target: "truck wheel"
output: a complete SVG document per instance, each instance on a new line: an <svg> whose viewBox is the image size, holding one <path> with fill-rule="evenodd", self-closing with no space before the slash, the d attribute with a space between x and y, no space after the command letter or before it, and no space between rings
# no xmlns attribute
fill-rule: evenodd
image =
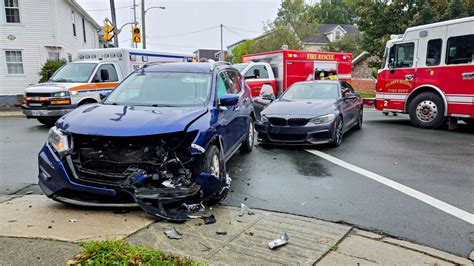
<svg viewBox="0 0 474 266"><path fill-rule="evenodd" d="M437 94L430 92L424 92L415 97L411 103L409 107L409 113L410 119L413 125L421 128L434 129L438 128L444 124L445 120L444 113L445 109L443 100Z"/></svg>
<svg viewBox="0 0 474 266"><path fill-rule="evenodd" d="M244 153L248 153L252 151L254 144L254 120L252 117L249 117L248 122L246 138L244 142L242 144L240 148L240 151Z"/></svg>
<svg viewBox="0 0 474 266"><path fill-rule="evenodd" d="M199 162L198 163L197 172L194 174L198 175L203 172L211 174L218 177L225 182L226 178L225 163L223 155L218 148L214 145L210 145ZM225 199L228 193L228 187L223 190L209 197L206 201L208 204L213 205L219 203Z"/></svg>
<svg viewBox="0 0 474 266"><path fill-rule="evenodd" d="M46 126L51 127L55 125L55 122L58 120L55 118L37 118L38 121L42 124Z"/></svg>

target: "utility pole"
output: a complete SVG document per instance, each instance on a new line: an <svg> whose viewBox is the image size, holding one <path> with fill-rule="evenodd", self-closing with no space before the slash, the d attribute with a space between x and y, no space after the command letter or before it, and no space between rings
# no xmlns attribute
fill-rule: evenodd
<svg viewBox="0 0 474 266"><path fill-rule="evenodd" d="M136 0L133 0L133 21L137 21L136 14ZM137 48L136 42L135 44L132 38L131 45L132 43L132 48Z"/></svg>
<svg viewBox="0 0 474 266"><path fill-rule="evenodd" d="M141 0L141 8L142 26L142 49L146 49L146 27L145 29L146 22L145 17L146 13L145 8L145 0Z"/></svg>
<svg viewBox="0 0 474 266"><path fill-rule="evenodd" d="M110 4L111 12L112 22L114 29L114 45L115 47L119 47L118 34L118 32L116 20L116 13L114 0L110 0Z"/></svg>
<svg viewBox="0 0 474 266"><path fill-rule="evenodd" d="M224 61L223 46L223 24L220 24L220 31L221 47L220 56L219 61Z"/></svg>

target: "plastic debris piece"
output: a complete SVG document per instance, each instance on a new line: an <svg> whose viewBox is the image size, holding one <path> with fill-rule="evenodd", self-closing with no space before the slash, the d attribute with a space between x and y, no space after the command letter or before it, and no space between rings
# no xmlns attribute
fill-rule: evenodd
<svg viewBox="0 0 474 266"><path fill-rule="evenodd" d="M70 224L71 223L73 223L77 222L77 219L69 219Z"/></svg>
<svg viewBox="0 0 474 266"><path fill-rule="evenodd" d="M285 232L281 238L274 240L273 240L268 243L268 247L272 250L279 247L287 244L289 240L289 238L286 232Z"/></svg>
<svg viewBox="0 0 474 266"><path fill-rule="evenodd" d="M204 222L204 224L211 224L216 223L216 220L214 215L209 215L211 216L203 216L202 218Z"/></svg>
<svg viewBox="0 0 474 266"><path fill-rule="evenodd" d="M187 213L192 213L205 211L205 207L201 201L200 203L190 204L183 203L182 206L189 212Z"/></svg>
<svg viewBox="0 0 474 266"><path fill-rule="evenodd" d="M165 235L170 239L181 239L181 236L182 234L178 232L175 228L176 227L172 227L171 229L164 232Z"/></svg>
<svg viewBox="0 0 474 266"><path fill-rule="evenodd" d="M227 232L222 229L218 229L216 232L216 234L221 235L227 235Z"/></svg>
<svg viewBox="0 0 474 266"><path fill-rule="evenodd" d="M254 212L250 210L250 208L245 205L246 204L241 203L241 208L239 216L244 216L245 214L249 215L253 215L255 214Z"/></svg>

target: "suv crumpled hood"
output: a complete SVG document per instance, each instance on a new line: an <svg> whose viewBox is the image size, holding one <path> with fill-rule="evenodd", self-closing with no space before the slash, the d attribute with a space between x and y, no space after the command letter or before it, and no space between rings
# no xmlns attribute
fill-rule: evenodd
<svg viewBox="0 0 474 266"><path fill-rule="evenodd" d="M184 131L188 125L207 112L207 107L158 107L136 106L109 105L99 104L89 104L78 108L59 119L57 123L58 127L69 132L77 134L101 136L137 136L152 135Z"/></svg>

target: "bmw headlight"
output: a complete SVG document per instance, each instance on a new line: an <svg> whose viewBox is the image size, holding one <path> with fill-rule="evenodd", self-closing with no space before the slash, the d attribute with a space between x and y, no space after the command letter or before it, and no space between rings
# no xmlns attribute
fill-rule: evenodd
<svg viewBox="0 0 474 266"><path fill-rule="evenodd" d="M264 123L268 122L268 118L264 115L261 115L261 122Z"/></svg>
<svg viewBox="0 0 474 266"><path fill-rule="evenodd" d="M53 97L65 97L70 95L69 92L65 91L60 91L62 92L57 92L53 93Z"/></svg>
<svg viewBox="0 0 474 266"><path fill-rule="evenodd" d="M318 124L325 123L329 122L333 120L335 116L334 114L326 114L328 115L324 115L313 118L310 121L315 124Z"/></svg>
<svg viewBox="0 0 474 266"><path fill-rule="evenodd" d="M63 155L70 151L72 147L71 143L71 139L70 135L69 135L56 127L52 127L49 131L48 136L48 142L59 155Z"/></svg>

